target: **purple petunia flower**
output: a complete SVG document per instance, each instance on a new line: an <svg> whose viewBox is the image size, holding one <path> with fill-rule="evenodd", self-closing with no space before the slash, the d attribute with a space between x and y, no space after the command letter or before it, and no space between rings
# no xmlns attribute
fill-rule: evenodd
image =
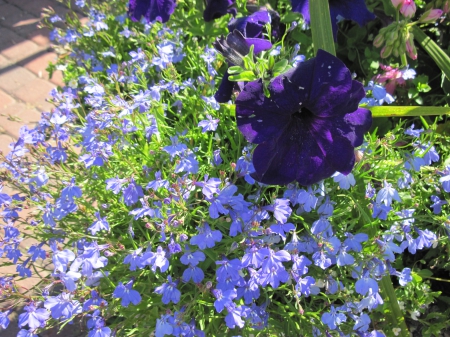
<svg viewBox="0 0 450 337"><path fill-rule="evenodd" d="M208 22L221 17L229 13L236 17L237 9L233 7L236 1L232 0L206 0L206 7L203 13L203 17L206 22Z"/></svg>
<svg viewBox="0 0 450 337"><path fill-rule="evenodd" d="M233 40L228 41L230 39L235 36L234 30L239 31L244 39L242 40L248 49L252 44L254 47L254 53L256 54L264 50L270 49L272 46L271 41L265 40L263 34L266 24L272 23L272 13L274 17L278 17L278 20L273 20L279 24L279 17L277 13L273 11L269 12L264 10L261 10L249 16L236 19L229 22L228 29L231 34L227 37L227 44L234 49L237 47L233 44ZM218 90L214 96L217 102L224 103L230 100L232 95L233 89L237 87L235 82L229 81L229 74L227 70L223 77ZM272 25L272 31L274 34L279 31L278 25ZM249 50L242 49L243 55L247 54ZM229 62L229 65L233 65L233 62Z"/></svg>
<svg viewBox="0 0 450 337"><path fill-rule="evenodd" d="M164 23L168 21L171 15L174 11L176 6L176 0L130 0L128 14L133 21L139 21L143 16L147 22L151 22L155 20L158 20Z"/></svg>
<svg viewBox="0 0 450 337"><path fill-rule="evenodd" d="M330 15L334 37L336 38L337 34L339 17L343 17L345 19L356 21L361 26L365 25L369 21L375 19L375 15L368 11L364 0L329 0ZM291 0L292 8L293 11L301 14L308 25L310 21L309 0Z"/></svg>
<svg viewBox="0 0 450 337"><path fill-rule="evenodd" d="M264 95L263 84L261 80L248 83L236 100L236 113L238 127L247 140L258 145L253 154L253 162L255 169L254 178L262 183L282 185L287 184L295 180L302 185L310 185L328 177L337 171L348 175L354 166L355 160L354 148L362 144L364 134L371 126L372 118L369 110L358 107L359 102L365 94L362 84L352 79L350 72L340 60L323 50L319 50L316 57L300 64L286 73L275 78L269 85L270 99Z"/></svg>

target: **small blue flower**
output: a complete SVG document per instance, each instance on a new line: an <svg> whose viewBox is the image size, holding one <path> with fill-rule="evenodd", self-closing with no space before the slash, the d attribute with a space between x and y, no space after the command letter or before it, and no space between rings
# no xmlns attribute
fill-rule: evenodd
<svg viewBox="0 0 450 337"><path fill-rule="evenodd" d="M441 175L441 179L440 177L439 181L441 183L443 188L445 192L450 192L450 166L447 166L444 171L441 172L437 172Z"/></svg>
<svg viewBox="0 0 450 337"><path fill-rule="evenodd" d="M392 204L392 200L395 200L399 202L401 201L400 196L399 196L397 191L391 186L393 185L389 183L385 180L383 184L383 188L379 191L377 195L376 202L379 204L384 203L385 206L389 206Z"/></svg>
<svg viewBox="0 0 450 337"><path fill-rule="evenodd" d="M43 308L37 308L35 303L31 302L30 304L24 307L25 313L20 314L18 321L18 327L22 327L26 325L32 330L34 330L41 327L41 326L45 326L45 323L48 319L50 315L50 312Z"/></svg>
<svg viewBox="0 0 450 337"><path fill-rule="evenodd" d="M102 230L109 231L110 229L109 224L106 219L106 217L101 218L100 213L96 211L95 215L97 218L97 219L88 229L91 233L92 235L96 235L96 233Z"/></svg>
<svg viewBox="0 0 450 337"><path fill-rule="evenodd" d="M355 284L355 291L360 294L362 295L366 295L369 291L370 290L374 293L378 292L378 284L375 280L371 278L368 271L365 271L363 275Z"/></svg>
<svg viewBox="0 0 450 337"><path fill-rule="evenodd" d="M11 314L12 310L5 310L7 311L0 312L0 327L3 329L7 329L8 325L9 327L10 320L8 316Z"/></svg>
<svg viewBox="0 0 450 337"><path fill-rule="evenodd" d="M232 304L233 300L237 297L237 292L235 288L228 290L224 291L217 289L212 290L212 292L216 299L214 303L215 308L218 313L222 312L225 307L231 304Z"/></svg>
<svg viewBox="0 0 450 337"><path fill-rule="evenodd" d="M410 268L404 268L401 273L399 277L399 284L403 286L404 286L408 283L412 281L411 270Z"/></svg>
<svg viewBox="0 0 450 337"><path fill-rule="evenodd" d="M206 117L207 117L207 120L203 120L198 123L198 127L202 127L202 132L212 131L216 131L217 127L218 127L219 119L213 119L211 115L208 114Z"/></svg>
<svg viewBox="0 0 450 337"><path fill-rule="evenodd" d="M421 129L414 129L415 125L414 122L404 133L407 135L418 138L424 130L423 128Z"/></svg>
<svg viewBox="0 0 450 337"><path fill-rule="evenodd" d="M352 173L345 175L339 172L337 172L332 175L334 181L338 183L341 189L348 190L350 187L355 185L356 183L355 179Z"/></svg>
<svg viewBox="0 0 450 337"><path fill-rule="evenodd" d="M165 283L160 286L155 288L155 293L162 295L162 303L167 304L171 302L175 303L175 304L179 302L180 300L181 292L176 288L178 282L173 282L171 277L170 274L167 279L169 281Z"/></svg>
<svg viewBox="0 0 450 337"><path fill-rule="evenodd" d="M133 178L132 177L130 183L123 191L123 195L124 203L128 206L130 206L136 203L139 199L140 198L144 196L142 188L140 185L136 184Z"/></svg>
<svg viewBox="0 0 450 337"><path fill-rule="evenodd" d="M205 259L205 255L203 252L199 251L192 252L189 250L187 250L185 254L180 258L180 262L186 265L188 265L197 266L199 262L204 261Z"/></svg>
<svg viewBox="0 0 450 337"><path fill-rule="evenodd" d="M339 313L335 308L334 306L331 306L330 311L330 313L324 313L321 318L322 322L327 325L328 325L329 329L334 330L338 327L337 326L341 324L346 321L347 317L343 313Z"/></svg>
<svg viewBox="0 0 450 337"><path fill-rule="evenodd" d="M141 301L141 297L138 291L132 289L133 283L133 281L129 281L128 283L124 285L123 285L121 281L118 286L115 289L113 293L113 297L116 298L121 298L121 305L125 307L126 307L131 303L135 305L139 304Z"/></svg>
<svg viewBox="0 0 450 337"><path fill-rule="evenodd" d="M433 194L430 198L433 203L430 207L433 209L433 213L436 214L440 214L442 206L447 204L449 203L445 200L441 200L438 196L434 195Z"/></svg>

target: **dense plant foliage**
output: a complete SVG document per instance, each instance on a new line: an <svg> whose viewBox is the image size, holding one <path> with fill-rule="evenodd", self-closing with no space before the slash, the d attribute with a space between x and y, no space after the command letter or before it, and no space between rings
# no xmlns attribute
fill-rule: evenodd
<svg viewBox="0 0 450 337"><path fill-rule="evenodd" d="M337 57L320 49L315 56L306 1L271 1L264 7L244 1L201 1L115 0L86 2L78 0L75 5L90 18L84 25L73 11L64 19L47 10L42 23L52 29L51 36L61 57L49 70L63 69L66 86L50 93L55 109L44 113L36 128L21 127L20 137L1 158L1 181L15 193L0 193L4 232L0 242L3 265L17 264L17 274L0 276L0 293L4 301L13 300L11 307L0 313L0 327L7 328L12 307L22 305L25 309L18 319L21 337L33 337L46 328L85 321L89 336L301 336L404 336L414 329L422 336L437 336L448 327L448 276L450 167L448 126L445 117L372 118L370 110L373 106L446 106L449 83L434 54L415 46L413 29L418 26L446 48L448 2L392 1L329 1L333 27ZM21 289L16 282L38 272L40 261L50 259L54 265L47 273L40 271L41 280L34 292ZM36 240L24 252L20 244L24 237Z"/></svg>

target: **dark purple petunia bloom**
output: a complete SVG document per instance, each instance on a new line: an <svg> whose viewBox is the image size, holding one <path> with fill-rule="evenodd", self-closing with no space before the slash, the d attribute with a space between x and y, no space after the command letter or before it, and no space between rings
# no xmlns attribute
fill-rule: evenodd
<svg viewBox="0 0 450 337"><path fill-rule="evenodd" d="M262 183L282 185L295 181L303 185L310 185L330 176L337 171L346 174L350 173L355 163L354 147L361 145L363 141L363 135L371 126L372 118L369 109L358 108L358 104L365 94L362 84L352 79L350 72L342 62L334 56L320 49L316 57L300 64L286 73L275 78L269 85L270 98L265 97L261 80L248 83L236 99L236 113L238 127L248 141L258 145L253 154L254 178Z"/></svg>
<svg viewBox="0 0 450 337"><path fill-rule="evenodd" d="M235 17L237 13L237 9L234 7L235 1L233 0L206 0L206 7L203 13L203 15L205 22L209 22L225 15L228 13L232 14Z"/></svg>
<svg viewBox="0 0 450 337"><path fill-rule="evenodd" d="M242 57L248 54L250 46L254 45L254 53L256 54L264 50L269 50L272 46L270 41L264 39L263 33L265 25L273 21L271 17L279 17L277 13L273 11L272 16L268 11L262 10L251 14L253 15L231 20L228 26L230 33L227 37L226 41L231 48L241 53ZM229 80L228 70L223 77L218 90L214 96L217 102L222 103L228 102L231 98L233 90L235 87L236 83ZM241 65L238 60L231 58L227 58L226 52L217 48L217 41L216 43L215 48L226 57L229 62L229 65ZM246 51L239 49L240 44L244 44Z"/></svg>
<svg viewBox="0 0 450 337"><path fill-rule="evenodd" d="M374 14L368 11L364 0L329 0L330 15L332 24L333 34L336 40L338 27L337 24L340 17L350 20L356 21L361 26L365 25L369 21L375 19ZM302 14L304 19L308 24L310 23L309 0L291 0L292 8L293 11Z"/></svg>
<svg viewBox="0 0 450 337"><path fill-rule="evenodd" d="M134 21L139 21L143 17L149 22L156 20L163 22L167 22L174 11L176 6L176 0L130 0L129 3L128 16Z"/></svg>

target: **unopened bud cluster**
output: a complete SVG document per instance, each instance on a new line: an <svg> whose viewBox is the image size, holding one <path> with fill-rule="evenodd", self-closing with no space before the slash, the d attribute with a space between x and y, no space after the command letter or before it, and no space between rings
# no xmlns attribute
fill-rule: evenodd
<svg viewBox="0 0 450 337"><path fill-rule="evenodd" d="M414 44L414 35L410 31L405 21L395 22L388 26L381 29L379 33L375 38L373 43L375 47L381 47L384 45L380 53L382 58L386 58L392 55L398 57L403 54L407 53L411 59L415 60L417 57L417 51Z"/></svg>

